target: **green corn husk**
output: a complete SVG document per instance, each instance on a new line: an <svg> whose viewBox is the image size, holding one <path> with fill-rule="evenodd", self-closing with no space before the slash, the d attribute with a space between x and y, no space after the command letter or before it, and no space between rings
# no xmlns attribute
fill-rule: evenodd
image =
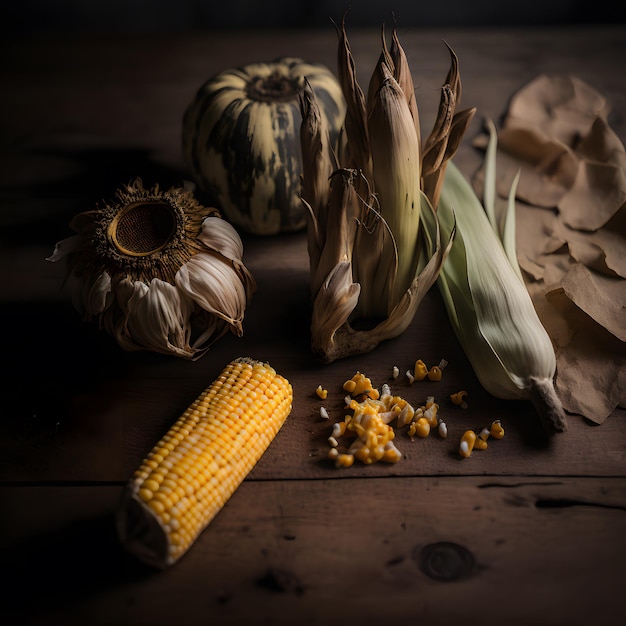
<svg viewBox="0 0 626 626"><path fill-rule="evenodd" d="M444 300L452 326L480 382L487 392L500 399L530 400L538 412L548 433L561 432L566 429L566 417L553 385L556 368L556 359L552 343L536 312L517 263L515 247L515 180L511 192L503 225L497 223L494 210L495 192L495 164L497 137L495 127L490 123L491 138L486 155L485 178L485 204L481 204L472 187L452 161L448 164L437 210L440 226L444 235L456 227L456 238L438 279L438 285ZM429 212L423 212L424 220L430 219Z"/></svg>

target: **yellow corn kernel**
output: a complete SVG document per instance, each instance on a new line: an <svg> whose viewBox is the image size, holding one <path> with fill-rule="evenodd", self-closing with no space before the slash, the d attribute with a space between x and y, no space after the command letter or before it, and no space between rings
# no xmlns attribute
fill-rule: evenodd
<svg viewBox="0 0 626 626"><path fill-rule="evenodd" d="M491 425L490 430L490 435L495 438L499 439L503 438L504 434L504 428L503 428L500 420L494 420Z"/></svg>
<svg viewBox="0 0 626 626"><path fill-rule="evenodd" d="M353 397L365 396L374 399L379 399L379 394L378 390L374 389L370 379L360 372L356 372L352 378L344 382L343 389Z"/></svg>
<svg viewBox="0 0 626 626"><path fill-rule="evenodd" d="M427 376L430 381L440 381L442 377L442 373L441 369L437 366L433 366L428 372Z"/></svg>
<svg viewBox="0 0 626 626"><path fill-rule="evenodd" d="M391 463L395 463L401 460L401 452L397 448L391 440L384 445L384 452L381 460L385 462Z"/></svg>
<svg viewBox="0 0 626 626"><path fill-rule="evenodd" d="M369 398L360 403L353 400L349 406L353 411L353 415L346 417L344 430L356 433L356 438L351 445L348 452L361 462L367 464L371 464L384 459L389 443L394 439L395 435L393 428L384 421L383 417L387 418L387 409L385 403L379 400L373 400ZM386 457L393 457L393 451Z"/></svg>
<svg viewBox="0 0 626 626"><path fill-rule="evenodd" d="M350 454L339 454L336 459L336 467L344 467L346 468L352 466L354 462L354 455Z"/></svg>
<svg viewBox="0 0 626 626"><path fill-rule="evenodd" d="M424 438L429 436L431 427L429 422L426 417L420 417L410 425L408 433L411 437L415 435L419 437Z"/></svg>
<svg viewBox="0 0 626 626"><path fill-rule="evenodd" d="M328 390L324 389L321 385L319 385L316 390L316 394L320 399L324 400L326 399L328 394Z"/></svg>
<svg viewBox="0 0 626 626"><path fill-rule="evenodd" d="M392 413L393 417L398 419L397 424L399 428L403 427L411 422L415 414L415 411L412 405L402 397L388 395L383 397L386 410Z"/></svg>
<svg viewBox="0 0 626 626"><path fill-rule="evenodd" d="M447 360L446 362L443 358L438 365L431 367L427 374L427 376L430 381L437 382L442 379L443 371L447 364Z"/></svg>
<svg viewBox="0 0 626 626"><path fill-rule="evenodd" d="M291 411L293 396L291 384L267 364L248 358L239 358L228 364L221 374L182 415L142 463L126 486L117 514L117 526L121 541L131 552L150 565L163 568L173 564L186 552L227 501L264 453Z"/></svg>
<svg viewBox="0 0 626 626"><path fill-rule="evenodd" d="M457 392L450 395L450 399L452 403L459 406L465 410L468 406L468 405L465 399L468 395L466 391L462 390Z"/></svg>
<svg viewBox="0 0 626 626"><path fill-rule="evenodd" d="M475 439L474 445L474 449L480 450L484 450L488 448L488 444L487 440L479 436Z"/></svg>
<svg viewBox="0 0 626 626"><path fill-rule="evenodd" d="M463 435L460 442L459 447L459 454L464 458L468 458L471 454L473 450L477 437L475 432L471 430L467 430Z"/></svg>
<svg viewBox="0 0 626 626"><path fill-rule="evenodd" d="M425 379L428 373L428 369L425 363L420 359L418 359L414 366L413 376L415 381L421 381Z"/></svg>
<svg viewBox="0 0 626 626"><path fill-rule="evenodd" d="M490 435L490 429L485 427L481 429L480 433L478 433L478 438L486 442Z"/></svg>
<svg viewBox="0 0 626 626"><path fill-rule="evenodd" d="M343 385L343 389L350 394L352 394L355 390L357 385L355 381L356 380L350 379L345 381Z"/></svg>

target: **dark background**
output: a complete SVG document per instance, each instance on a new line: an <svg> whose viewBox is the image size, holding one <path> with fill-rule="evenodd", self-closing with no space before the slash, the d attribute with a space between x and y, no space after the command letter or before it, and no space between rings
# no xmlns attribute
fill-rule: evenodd
<svg viewBox="0 0 626 626"><path fill-rule="evenodd" d="M13 35L34 30L81 30L89 32L137 32L150 33L237 28L328 28L331 19L338 20L349 8L351 26L379 27L382 22L390 20L393 12L402 27L519 26L626 23L626 2L615 0L473 0L308 0L155 0L14 0L10 2L3 0L0 4L0 17L6 32Z"/></svg>

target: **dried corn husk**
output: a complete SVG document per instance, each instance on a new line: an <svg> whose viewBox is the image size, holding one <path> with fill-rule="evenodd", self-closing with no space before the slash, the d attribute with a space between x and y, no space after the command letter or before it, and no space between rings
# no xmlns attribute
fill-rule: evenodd
<svg viewBox="0 0 626 626"><path fill-rule="evenodd" d="M441 235L433 207L437 204L441 178L475 110L456 112L460 86L457 58L451 50L452 64L443 90L449 95L441 101L439 115L433 132L426 142L426 160L422 154L419 120L410 68L395 31L388 49L383 31L381 55L370 80L367 98L357 82L355 64L343 23L339 30L339 78L347 105L343 145L338 156L332 150L328 132L312 89L308 85L301 97L303 120L301 131L303 170L302 198L309 210L308 239L313 307L312 324L312 350L325 362L371 350L382 341L400 335L410 324L423 297L434 283L450 248L454 234L452 229L445 240ZM420 227L424 211L430 214L425 230Z"/></svg>

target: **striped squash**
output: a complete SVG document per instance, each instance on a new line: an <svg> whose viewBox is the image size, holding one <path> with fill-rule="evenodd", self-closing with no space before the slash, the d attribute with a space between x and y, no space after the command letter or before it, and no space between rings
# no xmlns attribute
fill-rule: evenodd
<svg viewBox="0 0 626 626"><path fill-rule="evenodd" d="M336 142L345 114L345 106L340 86L334 75L323 65L309 63L297 58L282 58L272 63L260 63L223 71L207 80L197 93L185 112L183 123L183 152L186 165L193 179L220 209L231 223L247 232L259 235L270 235L302 229L306 224L305 210L300 199L300 182L302 163L299 138L301 117L298 95L306 79L311 84L331 134L331 141Z"/></svg>

